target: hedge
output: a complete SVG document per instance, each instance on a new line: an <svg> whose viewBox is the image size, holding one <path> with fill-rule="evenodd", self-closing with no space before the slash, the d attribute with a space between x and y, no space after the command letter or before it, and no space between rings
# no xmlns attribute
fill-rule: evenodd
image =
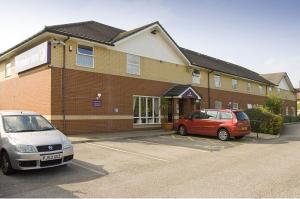
<svg viewBox="0 0 300 199"><path fill-rule="evenodd" d="M286 123L300 122L300 116L283 116L283 122Z"/></svg>
<svg viewBox="0 0 300 199"><path fill-rule="evenodd" d="M251 126L252 131L254 132L270 134L276 134L280 133L281 130L283 125L283 118L280 116L272 113L264 109L256 108L252 108L254 109L249 109L245 110L245 112L248 116L250 120Z"/></svg>

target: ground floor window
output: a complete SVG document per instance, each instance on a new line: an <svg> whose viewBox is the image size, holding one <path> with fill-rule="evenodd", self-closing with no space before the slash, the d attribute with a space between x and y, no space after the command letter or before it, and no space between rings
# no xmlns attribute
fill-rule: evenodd
<svg viewBox="0 0 300 199"><path fill-rule="evenodd" d="M237 103L233 103L232 108L232 109L236 110L239 109L239 104Z"/></svg>
<svg viewBox="0 0 300 199"><path fill-rule="evenodd" d="M159 124L161 123L160 104L160 99L159 97L145 96L133 96L133 106L134 120L134 124Z"/></svg>
<svg viewBox="0 0 300 199"><path fill-rule="evenodd" d="M215 108L217 109L221 109L222 107L222 102L220 101L215 101Z"/></svg>

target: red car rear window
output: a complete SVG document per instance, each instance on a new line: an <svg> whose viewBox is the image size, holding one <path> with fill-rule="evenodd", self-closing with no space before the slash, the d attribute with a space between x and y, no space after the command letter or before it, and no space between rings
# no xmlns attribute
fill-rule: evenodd
<svg viewBox="0 0 300 199"><path fill-rule="evenodd" d="M240 112L234 112L234 114L235 114L238 121L242 121L249 120L248 116L243 112L239 111Z"/></svg>

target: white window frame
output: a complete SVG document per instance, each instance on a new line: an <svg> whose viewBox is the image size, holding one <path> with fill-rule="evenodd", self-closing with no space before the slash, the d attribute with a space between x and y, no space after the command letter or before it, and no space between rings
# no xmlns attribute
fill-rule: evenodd
<svg viewBox="0 0 300 199"><path fill-rule="evenodd" d="M221 75L219 74L215 74L214 77L214 83L216 88L221 88ZM216 81L219 80L219 82Z"/></svg>
<svg viewBox="0 0 300 199"><path fill-rule="evenodd" d="M11 62L7 63L5 65L5 77L10 77L12 74L12 66ZM10 68L10 72L8 75L8 68Z"/></svg>
<svg viewBox="0 0 300 199"><path fill-rule="evenodd" d="M79 43L78 45L77 43L76 54L76 65L81 67L88 68L94 68L95 56L95 51L94 46L83 44ZM89 66L83 65L78 63L78 55L81 55L91 57L93 58L92 65L93 66ZM79 49L79 46L84 46L89 47L93 49L93 54L91 55L86 54L82 53L80 53L78 49Z"/></svg>
<svg viewBox="0 0 300 199"><path fill-rule="evenodd" d="M263 86L259 85L258 87L259 89L259 94L262 95L263 95Z"/></svg>
<svg viewBox="0 0 300 199"><path fill-rule="evenodd" d="M252 109L253 108L252 104L247 104L247 109Z"/></svg>
<svg viewBox="0 0 300 199"><path fill-rule="evenodd" d="M234 110L238 110L239 108L239 104L237 103L232 103L232 109Z"/></svg>
<svg viewBox="0 0 300 199"><path fill-rule="evenodd" d="M131 54L127 54L127 63L126 61L127 65L127 69L126 70L127 74L134 75L140 75L140 56ZM131 64L133 66L134 66L138 68L138 71L135 73L130 72L129 68ZM130 57L130 56L136 58L138 58L138 64L133 63L129 63Z"/></svg>
<svg viewBox="0 0 300 199"><path fill-rule="evenodd" d="M252 89L251 88L252 86L250 82L247 82L247 88L246 88L248 93L251 93Z"/></svg>
<svg viewBox="0 0 300 199"><path fill-rule="evenodd" d="M201 82L201 71L198 69L194 69L192 73L192 83L195 84L200 84ZM195 73L194 71L198 71L200 73Z"/></svg>
<svg viewBox="0 0 300 199"><path fill-rule="evenodd" d="M215 109L222 109L222 101L216 100L215 103Z"/></svg>
<svg viewBox="0 0 300 199"><path fill-rule="evenodd" d="M232 80L232 89L234 90L238 90L238 80L234 78Z"/></svg>
<svg viewBox="0 0 300 199"><path fill-rule="evenodd" d="M149 96L133 95L133 101L136 98L138 98L139 110L139 115L140 116L136 117L133 115L133 124L136 125L160 125L161 123L161 111L160 109L161 101L160 97L154 96ZM142 97L146 98L146 102L145 100L146 106L146 115L142 117L141 110L141 99ZM148 117L148 103L149 97L152 101L152 116L153 117ZM158 99L158 103L159 111L158 117L155 117L154 112L155 108L154 103L155 99ZM148 120L149 118L153 118L153 122L151 123L148 122ZM134 119L137 119L141 122L135 123L134 123ZM146 123L141 123L142 119L146 119ZM158 119L158 123L154 123L155 119ZM134 115L134 106L133 108L133 113Z"/></svg>

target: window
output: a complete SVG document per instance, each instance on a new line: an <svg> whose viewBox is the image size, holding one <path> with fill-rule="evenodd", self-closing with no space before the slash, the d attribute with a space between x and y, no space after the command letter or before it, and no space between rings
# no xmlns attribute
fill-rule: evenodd
<svg viewBox="0 0 300 199"><path fill-rule="evenodd" d="M249 81L247 84L247 92L251 92L251 83Z"/></svg>
<svg viewBox="0 0 300 199"><path fill-rule="evenodd" d="M135 55L127 54L127 73L130 74L136 75L140 75L140 57Z"/></svg>
<svg viewBox="0 0 300 199"><path fill-rule="evenodd" d="M192 118L195 119L206 119L207 117L206 113L202 112L201 112L197 111L199 112L195 112L192 114Z"/></svg>
<svg viewBox="0 0 300 199"><path fill-rule="evenodd" d="M192 83L199 84L200 84L201 77L200 70L194 69L192 75Z"/></svg>
<svg viewBox="0 0 300 199"><path fill-rule="evenodd" d="M269 92L272 92L272 87L269 87Z"/></svg>
<svg viewBox="0 0 300 199"><path fill-rule="evenodd" d="M215 83L215 87L221 87L221 76L217 74L216 73L214 77Z"/></svg>
<svg viewBox="0 0 300 199"><path fill-rule="evenodd" d="M78 45L77 48L77 53L76 64L79 66L93 68L94 66L94 51L93 47L81 45Z"/></svg>
<svg viewBox="0 0 300 199"><path fill-rule="evenodd" d="M216 119L218 114L218 111L207 111L206 114L207 114L207 118L210 119Z"/></svg>
<svg viewBox="0 0 300 199"><path fill-rule="evenodd" d="M277 88L277 92L280 93L281 91L281 89L279 88Z"/></svg>
<svg viewBox="0 0 300 199"><path fill-rule="evenodd" d="M133 99L133 106L134 120L134 124L160 124L161 120L160 113L160 98L158 97L138 96L134 96Z"/></svg>
<svg viewBox="0 0 300 199"><path fill-rule="evenodd" d="M236 110L239 109L239 104L237 103L233 103L232 105L232 109Z"/></svg>
<svg viewBox="0 0 300 199"><path fill-rule="evenodd" d="M237 90L238 88L238 81L236 79L232 79L232 88L233 90Z"/></svg>
<svg viewBox="0 0 300 199"><path fill-rule="evenodd" d="M238 121L242 121L249 120L248 116L243 112L237 111L239 112L234 112L234 114L235 114Z"/></svg>
<svg viewBox="0 0 300 199"><path fill-rule="evenodd" d="M247 104L247 108L250 109L252 109L252 104Z"/></svg>
<svg viewBox="0 0 300 199"><path fill-rule="evenodd" d="M291 107L291 112L292 116L296 116L295 109L295 107Z"/></svg>
<svg viewBox="0 0 300 199"><path fill-rule="evenodd" d="M222 111L224 112L220 112L220 119L225 120L234 118L232 116L232 113L230 112L226 112Z"/></svg>
<svg viewBox="0 0 300 199"><path fill-rule="evenodd" d="M259 88L259 94L262 95L263 93L263 87L262 86L258 86Z"/></svg>
<svg viewBox="0 0 300 199"><path fill-rule="evenodd" d="M289 115L289 107L287 105L286 110L286 115Z"/></svg>
<svg viewBox="0 0 300 199"><path fill-rule="evenodd" d="M5 66L5 77L8 77L12 75L12 68L11 63L7 63Z"/></svg>
<svg viewBox="0 0 300 199"><path fill-rule="evenodd" d="M215 101L215 108L217 109L221 109L222 107L222 102L220 101Z"/></svg>

